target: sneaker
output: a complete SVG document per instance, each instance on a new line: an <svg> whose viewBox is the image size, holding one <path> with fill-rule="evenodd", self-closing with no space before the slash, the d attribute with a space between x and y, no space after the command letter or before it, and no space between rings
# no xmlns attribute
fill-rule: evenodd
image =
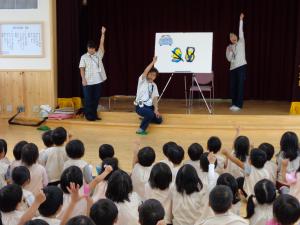
<svg viewBox="0 0 300 225"><path fill-rule="evenodd" d="M233 105L230 107L228 108L232 111L235 106Z"/></svg>
<svg viewBox="0 0 300 225"><path fill-rule="evenodd" d="M236 106L233 106L231 110L231 111L236 112L240 111L242 109Z"/></svg>
<svg viewBox="0 0 300 225"><path fill-rule="evenodd" d="M147 135L149 133L147 131L139 130L135 132L137 133L135 134L142 135Z"/></svg>

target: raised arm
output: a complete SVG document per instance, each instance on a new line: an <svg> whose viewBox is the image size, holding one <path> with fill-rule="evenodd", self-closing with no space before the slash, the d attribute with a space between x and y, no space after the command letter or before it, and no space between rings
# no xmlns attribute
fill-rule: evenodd
<svg viewBox="0 0 300 225"><path fill-rule="evenodd" d="M143 76L146 77L149 72L154 65L157 61L157 56L155 56L152 61L145 69L143 73Z"/></svg>
<svg viewBox="0 0 300 225"><path fill-rule="evenodd" d="M242 12L240 16L239 31L239 37L240 39L244 39L243 23L244 15Z"/></svg>
<svg viewBox="0 0 300 225"><path fill-rule="evenodd" d="M95 189L96 185L102 181L103 181L106 176L113 171L113 169L110 165L106 165L104 172L94 178L89 184L89 188L91 191Z"/></svg>
<svg viewBox="0 0 300 225"><path fill-rule="evenodd" d="M99 47L99 48L101 51L103 55L105 52L104 44L105 42L105 35L106 29L103 25L102 27L101 32L101 37Z"/></svg>
<svg viewBox="0 0 300 225"><path fill-rule="evenodd" d="M222 152L223 155L227 157L225 158L227 158L234 163L239 167L242 169L246 168L245 167L243 162L231 154L230 154L228 150L223 149Z"/></svg>

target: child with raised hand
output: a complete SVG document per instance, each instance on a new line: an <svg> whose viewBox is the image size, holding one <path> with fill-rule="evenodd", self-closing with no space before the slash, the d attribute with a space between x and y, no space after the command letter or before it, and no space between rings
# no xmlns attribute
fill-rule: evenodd
<svg viewBox="0 0 300 225"><path fill-rule="evenodd" d="M160 162L155 164L152 168L150 175L149 182L146 184L145 189L145 195L146 199L155 199L159 201L163 206L165 211L165 222L168 224L172 224L172 191L173 187L172 180L172 172L170 168L167 164Z"/></svg>
<svg viewBox="0 0 300 225"><path fill-rule="evenodd" d="M200 166L202 171L199 176L199 177L201 180L203 185L206 189L210 191L215 185L219 175L215 172L215 168L217 167L217 160L213 153L206 152L202 154L200 158Z"/></svg>
<svg viewBox="0 0 300 225"><path fill-rule="evenodd" d="M276 163L272 161L272 159L274 155L275 149L274 151L274 146L268 143L262 143L258 148L262 150L266 153L267 157L267 161L265 165L267 169L270 173L271 177L271 181L274 183L276 183L277 179L278 168Z"/></svg>
<svg viewBox="0 0 300 225"><path fill-rule="evenodd" d="M165 214L164 209L160 202L154 199L149 199L141 204L138 210L139 212L139 221L141 225L158 225L164 222L164 218Z"/></svg>
<svg viewBox="0 0 300 225"><path fill-rule="evenodd" d="M90 218L94 221L95 225L112 225L116 223L118 218L118 210L114 202L109 199L101 199L92 205L90 212Z"/></svg>
<svg viewBox="0 0 300 225"><path fill-rule="evenodd" d="M12 172L12 179L13 183L18 185L22 187L23 197L22 203L21 204L19 208L20 208L20 210L24 211L30 207L33 203L35 199L33 193L23 188L30 183L30 172L27 167L23 166L17 166L19 167L15 167Z"/></svg>
<svg viewBox="0 0 300 225"><path fill-rule="evenodd" d="M137 193L143 201L145 198L145 186L149 179L151 170L156 157L155 151L150 147L145 147L138 150L140 145L138 141L136 144L136 148L134 152L133 165L133 169L131 174L131 178L133 186L133 191Z"/></svg>
<svg viewBox="0 0 300 225"><path fill-rule="evenodd" d="M108 144L104 144L100 145L98 152L99 159L102 161L106 159L107 158L113 158L115 154L114 147L112 145ZM102 170L101 169L101 165L97 165L96 167L96 171L98 175L101 174Z"/></svg>
<svg viewBox="0 0 300 225"><path fill-rule="evenodd" d="M222 145L222 143L219 137L213 136L209 138L207 142L207 147L208 151L214 153L216 157L218 162L216 169L216 171L218 174L222 174L224 172L226 159L224 157L220 152Z"/></svg>
<svg viewBox="0 0 300 225"><path fill-rule="evenodd" d="M38 148L35 144L31 143L25 145L22 149L21 157L22 165L26 166L29 169L30 173L30 182L26 185L24 186L24 190L25 189L33 193L33 194L37 194L43 187L47 186L48 182L48 179L47 174L45 168L41 165L37 163L37 160L39 156Z"/></svg>
<svg viewBox="0 0 300 225"><path fill-rule="evenodd" d="M199 176L202 170L201 171L200 164L200 158L204 151L202 146L198 143L194 143L190 145L188 149L188 153L190 160L187 161L186 164L190 164L191 165L196 169L198 176Z"/></svg>
<svg viewBox="0 0 300 225"><path fill-rule="evenodd" d="M212 210L213 210L215 215L211 216L204 220L196 223L195 225L216 225L220 224L225 225L247 225L250 223L241 217L237 215L230 212L229 211L231 207L233 199L232 191L231 191L229 187L222 185L218 185L210 192L209 197L209 205Z"/></svg>
<svg viewBox="0 0 300 225"><path fill-rule="evenodd" d="M276 189L275 184L270 181L266 179L265 179L258 181L254 187L254 191L255 195L250 195L248 199L247 206L247 214L246 218L250 220L250 225L265 225L267 221L273 218L273 202L275 201L276 197Z"/></svg>
<svg viewBox="0 0 300 225"><path fill-rule="evenodd" d="M239 189L238 184L236 180L231 174L227 173L222 173L217 180L217 185L223 185L227 186L231 189L233 196L232 206L229 211L237 215L240 215L241 206L241 202L239 194Z"/></svg>
<svg viewBox="0 0 300 225"><path fill-rule="evenodd" d="M290 195L286 194L281 194L275 201L273 205L273 219L269 220L266 224L267 225L296 225L300 217L300 205L298 200L294 197Z"/></svg>
<svg viewBox="0 0 300 225"><path fill-rule="evenodd" d="M254 194L254 187L257 182L263 179L271 179L271 177L270 173L265 166L264 166L267 160L267 157L265 152L259 149L252 149L250 154L250 158L248 163L243 162L234 156L230 154L226 149L222 151L225 156L232 162L234 163L242 169L244 170L245 175L243 181L239 183L239 187L243 192L246 198L249 195Z"/></svg>

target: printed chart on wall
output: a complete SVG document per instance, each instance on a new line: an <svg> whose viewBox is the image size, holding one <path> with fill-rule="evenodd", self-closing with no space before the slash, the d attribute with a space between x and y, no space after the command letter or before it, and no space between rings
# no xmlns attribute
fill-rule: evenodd
<svg viewBox="0 0 300 225"><path fill-rule="evenodd" d="M43 55L42 27L42 23L24 24L9 24L11 23L1 24L0 22L0 56L3 57L42 57Z"/></svg>
<svg viewBox="0 0 300 225"><path fill-rule="evenodd" d="M155 55L159 58L155 66L159 71L161 73L210 73L212 70L212 57L213 37L213 33L156 33L155 48Z"/></svg>

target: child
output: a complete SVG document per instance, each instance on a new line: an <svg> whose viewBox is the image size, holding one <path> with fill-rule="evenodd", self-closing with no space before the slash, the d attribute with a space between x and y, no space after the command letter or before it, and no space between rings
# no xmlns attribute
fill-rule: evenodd
<svg viewBox="0 0 300 225"><path fill-rule="evenodd" d="M273 205L273 219L272 219L265 224L268 225L294 225L299 220L300 216L300 205L298 200L294 197L286 194L281 194L275 201Z"/></svg>
<svg viewBox="0 0 300 225"><path fill-rule="evenodd" d="M23 197L22 203L20 207L21 210L24 211L30 207L33 203L35 199L33 193L23 188L27 185L30 183L30 172L27 167L23 166L18 166L20 167L15 167L12 172L12 179L13 183L18 185L22 187Z"/></svg>
<svg viewBox="0 0 300 225"><path fill-rule="evenodd" d="M270 181L266 179L264 179L258 182L254 187L254 191L255 195L251 195L248 199L247 206L247 216L246 218L250 220L250 225L265 225L268 220L272 219L273 215L272 211L273 207L273 202L275 201L276 197L276 189L275 184ZM252 199L255 198L255 201Z"/></svg>
<svg viewBox="0 0 300 225"><path fill-rule="evenodd" d="M277 179L277 173L278 169L276 163L272 161L272 159L274 155L274 146L268 143L262 143L258 148L262 150L266 153L267 157L267 161L265 165L267 169L270 173L271 177L271 181L274 183L276 183Z"/></svg>
<svg viewBox="0 0 300 225"><path fill-rule="evenodd" d="M178 147L169 152L169 159L172 163L174 166L175 167L170 170L172 170L173 178L173 182L175 182L176 177L179 170L182 162L184 158L184 151L182 147L180 146L176 146Z"/></svg>
<svg viewBox="0 0 300 225"><path fill-rule="evenodd" d="M194 224L197 225L216 225L220 224L225 225L248 225L249 223L241 217L230 212L228 212L231 206L233 199L232 191L231 191L229 187L222 185L218 185L210 192L209 197L209 204L213 211L216 214L199 223Z"/></svg>
<svg viewBox="0 0 300 225"><path fill-rule="evenodd" d="M217 160L214 154L206 152L202 154L200 158L200 165L202 172L201 172L199 177L201 180L205 188L210 191L216 184L219 175L214 171L217 166Z"/></svg>
<svg viewBox="0 0 300 225"><path fill-rule="evenodd" d="M286 168L286 172L289 173L295 172L299 167L300 166L299 147L299 143L298 136L293 132L287 132L283 134L283 135L280 142L280 151L278 155L277 154L278 174L278 186L282 186L285 182L285 178L282 173L282 162L285 158L289 160L288 164Z"/></svg>
<svg viewBox="0 0 300 225"><path fill-rule="evenodd" d="M167 164L170 167L171 171L174 167L173 163L170 161L169 157L170 153L176 151L176 150L178 146L175 142L167 142L167 143L163 145L163 153L165 157L165 159L160 162L162 162Z"/></svg>
<svg viewBox="0 0 300 225"><path fill-rule="evenodd" d="M6 157L7 151L7 143L4 139L0 139L0 162L5 164L9 165L10 163L9 159Z"/></svg>
<svg viewBox="0 0 300 225"><path fill-rule="evenodd" d="M225 158L220 154L219 153L221 149L222 145L221 141L218 137L214 136L213 136L209 138L207 144L207 148L209 152L213 152L216 156L218 164L217 163L216 171L218 174L222 174L224 172L225 166Z"/></svg>
<svg viewBox="0 0 300 225"><path fill-rule="evenodd" d="M152 168L152 164L154 163L156 155L155 156L155 151L150 147L145 147L141 149L136 153L138 154L134 153L133 168L131 176L133 187L133 191L137 193L143 201L145 198L145 186L149 179L151 170Z"/></svg>
<svg viewBox="0 0 300 225"><path fill-rule="evenodd" d="M105 177L103 181L102 181L98 184L97 185L94 192L92 196L93 202L95 202L99 200L100 199L105 198L105 194L107 187L108 180L112 173L110 173ZM116 158L105 158L102 162L102 167L101 165L100 171L103 171L102 174L105 170L106 166L111 166L114 172L115 171L119 169L118 163L118 159Z"/></svg>
<svg viewBox="0 0 300 225"><path fill-rule="evenodd" d="M53 147L54 145L52 138L52 131L50 130L46 131L42 134L42 140L44 144L45 148L40 151L39 154L39 159L38 161L41 165L43 162L42 163L43 155L47 149Z"/></svg>
<svg viewBox="0 0 300 225"><path fill-rule="evenodd" d="M172 210L173 218L172 225L188 225L195 224L198 218L205 216L205 210L207 202L206 199L207 192L203 187L202 183L197 174L196 170L190 165L183 165L179 170L176 179L176 188L173 188L172 193Z"/></svg>
<svg viewBox="0 0 300 225"><path fill-rule="evenodd" d="M148 199L155 199L159 201L163 205L165 212L165 221L168 225L172 223L172 197L171 193L172 185L172 173L170 168L167 164L160 162L153 166L150 175L149 182L146 184L145 189L145 198Z"/></svg>
<svg viewBox="0 0 300 225"><path fill-rule="evenodd" d="M203 149L201 145L197 143L194 143L190 145L188 149L188 153L190 160L185 163L191 165L196 169L198 176L199 176L202 170L201 171L200 164L200 158L203 153Z"/></svg>
<svg viewBox="0 0 300 225"><path fill-rule="evenodd" d="M232 175L228 173L225 173L220 175L217 181L217 185L223 185L227 186L231 189L233 196L232 206L229 211L237 215L240 215L241 203L239 196L239 189L238 184L236 180Z"/></svg>
<svg viewBox="0 0 300 225"><path fill-rule="evenodd" d="M165 215L164 209L160 202L154 199L150 199L143 202L143 203L139 208L139 221L141 225L158 225L160 221L162 223Z"/></svg>
<svg viewBox="0 0 300 225"><path fill-rule="evenodd" d="M101 199L95 203L91 208L90 213L90 218L94 221L95 225L104 225L102 224L108 225L112 225L116 223L118 218L118 210L114 202L108 199Z"/></svg>
<svg viewBox="0 0 300 225"><path fill-rule="evenodd" d="M250 144L248 137L244 136L239 136L235 139L234 144L234 150L232 154L234 156L244 163L248 163ZM228 161L227 166L227 172L234 176L237 180L237 178L244 177L244 173L242 169L232 162L230 161ZM239 130L237 133L238 134Z"/></svg>
<svg viewBox="0 0 300 225"><path fill-rule="evenodd" d="M99 157L101 160L102 161L107 158L113 158L115 153L114 150L113 146L109 144L104 144L99 147L99 153L98 151ZM101 174L102 170L101 172L101 166L97 165L96 167L96 171L98 175Z"/></svg>
<svg viewBox="0 0 300 225"><path fill-rule="evenodd" d="M228 151L224 150L223 153L228 159L237 165L244 170L245 174L244 181L243 181L238 185L240 185L240 189L243 191L245 196L249 195L254 194L254 187L257 182L263 179L270 179L271 177L270 173L269 172L266 167L264 167L265 164L267 160L267 158L266 153L259 149L252 149L250 155L250 157L249 164L243 162L229 153Z"/></svg>
<svg viewBox="0 0 300 225"><path fill-rule="evenodd" d="M93 221L89 217L85 216L77 216L75 217L70 219L66 224L67 225L95 225Z"/></svg>
<svg viewBox="0 0 300 225"><path fill-rule="evenodd" d="M67 132L63 127L59 127L55 129L54 129L51 134L54 145L54 146L49 148L45 150L41 159L42 165L44 165L49 179L49 185L58 185L60 181L60 177L63 171L64 164L68 159L66 154L65 147L64 145L68 138Z"/></svg>
<svg viewBox="0 0 300 225"><path fill-rule="evenodd" d="M83 142L79 140L71 140L66 146L66 150L67 156L70 158L64 163L64 167L63 170L71 166L76 166L80 168L83 172L84 167L88 165L88 163L83 160L82 159L84 155L85 149Z"/></svg>
<svg viewBox="0 0 300 225"><path fill-rule="evenodd" d="M130 176L124 171L119 170L113 172L108 181L106 193L106 198L112 200L116 205L118 209L118 219L116 225L130 224L131 225L139 225L138 210L138 206L140 205L141 201L139 197L133 190L132 182Z"/></svg>
<svg viewBox="0 0 300 225"><path fill-rule="evenodd" d="M0 140L0 188L4 187L7 183L6 178L6 174L8 170L9 166L9 161L6 157L7 149L7 144L5 140L1 139Z"/></svg>
<svg viewBox="0 0 300 225"><path fill-rule="evenodd" d="M26 166L29 169L31 178L29 183L23 187L25 189L33 193L34 195L38 193L43 187L47 186L48 182L48 179L45 168L36 162L39 156L39 154L38 149L36 145L32 143L30 143L25 145L22 149L21 157L22 165Z"/></svg>

